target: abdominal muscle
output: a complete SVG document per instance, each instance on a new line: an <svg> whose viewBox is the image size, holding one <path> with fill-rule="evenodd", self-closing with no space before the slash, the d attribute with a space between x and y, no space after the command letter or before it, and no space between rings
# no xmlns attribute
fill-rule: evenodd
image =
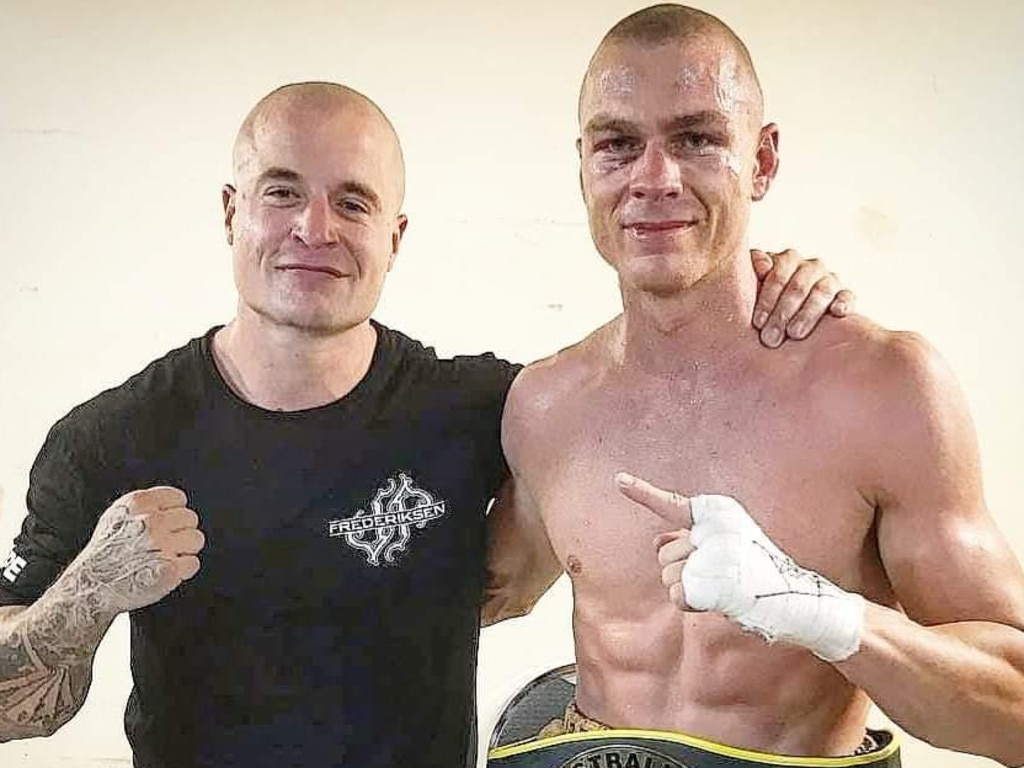
<svg viewBox="0 0 1024 768"><path fill-rule="evenodd" d="M587 717L615 727L678 731L730 746L785 755L836 756L852 754L862 741L869 702L865 695L846 681L836 670L803 649L781 644L769 646L760 638L743 633L721 615L682 613L666 601L633 606L621 615L611 616L576 590L574 620L578 677L576 707Z"/></svg>

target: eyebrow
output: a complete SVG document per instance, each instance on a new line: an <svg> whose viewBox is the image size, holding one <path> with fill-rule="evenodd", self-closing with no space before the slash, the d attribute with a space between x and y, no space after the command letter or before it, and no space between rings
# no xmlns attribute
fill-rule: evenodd
<svg viewBox="0 0 1024 768"><path fill-rule="evenodd" d="M605 114L597 114L589 120L584 128L584 133L633 133L637 132L637 125L631 121Z"/></svg>
<svg viewBox="0 0 1024 768"><path fill-rule="evenodd" d="M332 192L338 191L356 194L363 198L378 211L382 210L382 204L380 196L369 186L361 182L351 180L347 180L333 187ZM285 181L295 183L300 183L304 180L299 173L290 169L281 167L269 167L259 174L256 180L257 185L270 181Z"/></svg>
<svg viewBox="0 0 1024 768"><path fill-rule="evenodd" d="M379 195L369 186L361 182L349 180L341 183L338 188L344 192L356 194L363 198L374 208L379 212L382 210L382 204Z"/></svg>
<svg viewBox="0 0 1024 768"><path fill-rule="evenodd" d="M255 181L257 185L269 180L297 182L301 181L301 175L296 172L286 168L278 167L270 167L261 172Z"/></svg>
<svg viewBox="0 0 1024 768"><path fill-rule="evenodd" d="M676 131L710 124L717 127L726 128L728 124L727 119L719 113L712 110L703 110L693 113L674 117L665 122L663 127L671 131ZM606 114L599 114L590 119L584 129L584 133L638 133L638 125L632 121Z"/></svg>
<svg viewBox="0 0 1024 768"><path fill-rule="evenodd" d="M708 125L725 129L728 125L728 121L726 117L716 111L707 110L698 112L680 116L671 119L666 123L666 127L670 130L679 130Z"/></svg>

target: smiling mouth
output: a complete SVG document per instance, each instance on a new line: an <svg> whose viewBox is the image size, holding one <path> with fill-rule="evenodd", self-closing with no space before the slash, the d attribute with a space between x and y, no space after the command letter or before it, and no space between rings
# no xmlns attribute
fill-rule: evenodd
<svg viewBox="0 0 1024 768"><path fill-rule="evenodd" d="M625 225L623 228L635 235L639 236L674 232L691 228L696 223L691 221L680 221L673 221L638 222Z"/></svg>
<svg viewBox="0 0 1024 768"><path fill-rule="evenodd" d="M330 266L320 265L292 264L287 264L276 267L282 271L299 271L312 272L324 274L337 278L343 277L345 275L340 271Z"/></svg>

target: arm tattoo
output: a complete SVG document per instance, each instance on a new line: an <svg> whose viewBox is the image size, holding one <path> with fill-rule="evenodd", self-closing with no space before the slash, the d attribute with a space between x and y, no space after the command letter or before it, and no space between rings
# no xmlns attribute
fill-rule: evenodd
<svg viewBox="0 0 1024 768"><path fill-rule="evenodd" d="M93 657L100 641L118 613L148 604L164 595L159 583L167 565L153 548L143 520L131 516L127 506L117 506L103 515L90 542L57 580L32 606L6 617L0 616L0 741L50 734L70 719L83 703L91 681Z"/></svg>

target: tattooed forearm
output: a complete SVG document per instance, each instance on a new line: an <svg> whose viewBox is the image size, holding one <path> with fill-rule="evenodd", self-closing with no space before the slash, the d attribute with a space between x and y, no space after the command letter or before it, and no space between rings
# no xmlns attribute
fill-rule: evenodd
<svg viewBox="0 0 1024 768"><path fill-rule="evenodd" d="M100 641L116 614L103 590L88 587L88 563L74 563L35 604L0 622L0 741L50 734L70 719L83 703L90 684L93 657Z"/></svg>
<svg viewBox="0 0 1024 768"><path fill-rule="evenodd" d="M0 741L50 734L70 719L83 703L91 681L93 659L99 643L117 614L155 601L168 591L164 572L170 567L153 541L142 518L133 515L127 505L115 505L102 516L91 540L55 583L31 607L0 613Z"/></svg>
<svg viewBox="0 0 1024 768"><path fill-rule="evenodd" d="M87 662L81 670L63 664L52 668L47 667L36 654L24 629L19 626L6 632L0 627L0 674L4 678L0 685L0 741L51 734L74 714L84 697L89 684L91 664Z"/></svg>

